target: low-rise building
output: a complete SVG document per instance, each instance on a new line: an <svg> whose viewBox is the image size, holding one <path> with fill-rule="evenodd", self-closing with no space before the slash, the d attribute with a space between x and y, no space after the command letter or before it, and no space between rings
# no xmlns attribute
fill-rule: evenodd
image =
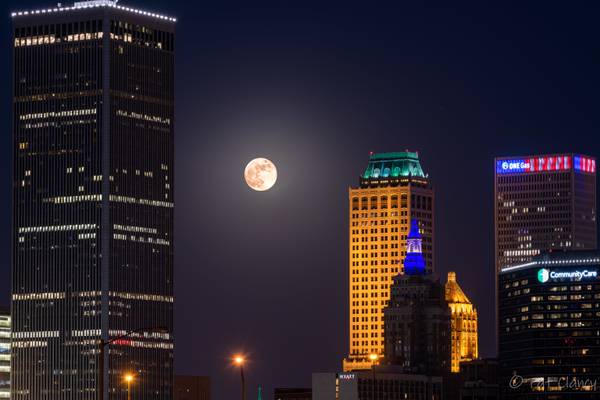
<svg viewBox="0 0 600 400"><path fill-rule="evenodd" d="M431 377L423 375L407 374L392 371L389 367L376 367L370 371L357 371L341 373L314 373L312 379L312 400L364 400L387 399L434 400L441 400L443 391L442 377Z"/></svg>
<svg viewBox="0 0 600 400"><path fill-rule="evenodd" d="M465 362L461 362L460 367L461 383L460 396L460 400L499 400L498 370L498 361L495 359L478 359Z"/></svg>
<svg viewBox="0 0 600 400"><path fill-rule="evenodd" d="M312 400L312 388L274 388L274 400Z"/></svg>

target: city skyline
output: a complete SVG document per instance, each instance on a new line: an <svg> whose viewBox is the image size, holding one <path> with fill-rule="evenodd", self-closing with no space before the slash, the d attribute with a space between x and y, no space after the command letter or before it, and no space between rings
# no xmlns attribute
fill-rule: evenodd
<svg viewBox="0 0 600 400"><path fill-rule="evenodd" d="M365 9L364 4L348 2L342 10L331 5L310 5L289 9L280 6L198 5L175 0L130 4L178 17L179 47L177 93L177 180L176 237L176 292L176 372L213 375L218 400L237 395L237 375L226 366L230 355L241 350L250 354L249 389L264 383L265 394L274 386L307 386L313 370L336 370L347 351L347 210L344 205L348 187L354 184L370 152L418 150L436 189L436 272L442 276L454 269L479 312L481 356L494 355L493 330L493 159L501 156L574 152L598 157L600 142L592 135L600 124L594 105L599 79L594 70L598 44L593 41L593 12L587 9L500 7L492 12L481 5L465 8L426 8L402 6ZM277 163L279 179L273 190L259 197L244 185L242 174L245 163L261 155ZM8 303L10 198L0 197L0 245L5 259L0 261L0 303ZM1 37L9 38L9 14L13 10L54 6L37 1L5 1ZM1 187L9 188L10 139L2 135ZM6 92L0 100L0 121L9 133L10 107ZM2 76L10 76L9 43L2 42ZM240 303L252 310L233 321L231 314ZM286 348L288 342L303 343L302 349ZM290 368L272 368L294 359ZM279 336L282 329L292 332L285 340ZM267 329L276 317L279 329Z"/></svg>

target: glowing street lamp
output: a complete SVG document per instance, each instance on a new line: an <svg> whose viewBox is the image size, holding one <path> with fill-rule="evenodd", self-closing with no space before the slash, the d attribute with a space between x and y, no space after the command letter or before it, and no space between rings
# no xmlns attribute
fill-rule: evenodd
<svg viewBox="0 0 600 400"><path fill-rule="evenodd" d="M131 400L131 384L134 380L134 375L130 373L124 376L124 380L127 384L127 399L130 400Z"/></svg>
<svg viewBox="0 0 600 400"><path fill-rule="evenodd" d="M243 368L245 361L244 357L241 355L235 355L233 359L235 365L239 366L240 370L241 382L241 400L246 400L245 381L244 370Z"/></svg>
<svg viewBox="0 0 600 400"><path fill-rule="evenodd" d="M161 333L167 333L169 332L167 328L162 326L156 327L150 327L137 329L129 331L122 335L108 340L101 338L98 344L98 386L98 400L104 400L104 375L106 371L104 367L105 363L104 356L105 358L105 348L115 342L117 342L134 334L144 331L151 331ZM133 374L130 379L133 380ZM125 378L126 382L128 380Z"/></svg>

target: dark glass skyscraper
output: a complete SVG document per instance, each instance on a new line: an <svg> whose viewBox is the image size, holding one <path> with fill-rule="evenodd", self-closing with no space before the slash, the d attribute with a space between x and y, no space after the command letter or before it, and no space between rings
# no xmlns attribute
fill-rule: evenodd
<svg viewBox="0 0 600 400"><path fill-rule="evenodd" d="M128 396L122 375L133 372L136 381L131 385L136 399L170 399L172 395L173 354L172 321L173 297L173 205L174 117L174 19L125 7L108 0L77 2L73 6L13 13L13 163L13 267L12 280L13 352L12 399L98 399L98 344L140 330L105 347L104 398L124 399Z"/></svg>
<svg viewBox="0 0 600 400"><path fill-rule="evenodd" d="M518 158L510 157L495 158L495 251L496 267L498 274L502 267L530 261L533 257L547 250L592 250L597 248L596 183L596 160L592 157L571 153L552 155L537 155Z"/></svg>
<svg viewBox="0 0 600 400"><path fill-rule="evenodd" d="M600 372L600 253L596 251L555 251L534 257L530 262L501 268L499 276L499 379L501 398L518 400L543 399L600 399L600 388L598 378Z"/></svg>
<svg viewBox="0 0 600 400"><path fill-rule="evenodd" d="M494 189L495 231L495 264L496 290L498 287L498 277L502 268L512 265L529 262L534 257L548 250L592 250L597 248L596 171L596 161L593 157L572 153L565 154L535 155L520 157L500 157L495 159L494 167L495 181ZM499 299L496 291L497 304Z"/></svg>
<svg viewBox="0 0 600 400"><path fill-rule="evenodd" d="M11 318L9 310L2 307L0 307L0 400L10 399L10 374L11 354L10 350L11 324Z"/></svg>

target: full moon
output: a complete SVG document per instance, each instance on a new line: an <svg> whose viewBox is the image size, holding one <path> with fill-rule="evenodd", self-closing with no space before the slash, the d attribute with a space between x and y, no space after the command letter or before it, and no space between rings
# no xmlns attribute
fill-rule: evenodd
<svg viewBox="0 0 600 400"><path fill-rule="evenodd" d="M264 191L268 190L276 183L277 177L277 170L275 165L269 160L265 158L256 158L249 162L245 168L244 175L245 180L249 187L257 191Z"/></svg>

